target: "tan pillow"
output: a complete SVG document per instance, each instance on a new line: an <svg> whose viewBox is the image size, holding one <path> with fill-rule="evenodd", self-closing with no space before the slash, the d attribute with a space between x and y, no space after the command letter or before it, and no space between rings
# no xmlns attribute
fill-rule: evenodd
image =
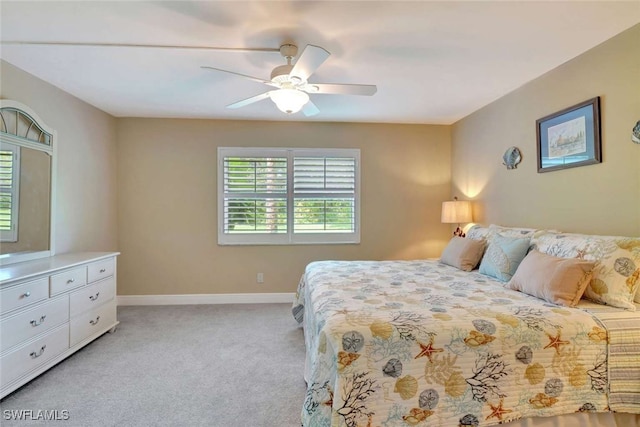
<svg viewBox="0 0 640 427"><path fill-rule="evenodd" d="M478 264L483 255L486 244L484 240L478 240L470 239L454 236L444 250L441 256L441 262L448 265L458 268L464 271L472 271Z"/></svg>
<svg viewBox="0 0 640 427"><path fill-rule="evenodd" d="M552 303L573 307L577 305L592 277L595 263L575 258L561 258L545 254L533 249L520 264L516 272L507 285L507 287L545 300Z"/></svg>

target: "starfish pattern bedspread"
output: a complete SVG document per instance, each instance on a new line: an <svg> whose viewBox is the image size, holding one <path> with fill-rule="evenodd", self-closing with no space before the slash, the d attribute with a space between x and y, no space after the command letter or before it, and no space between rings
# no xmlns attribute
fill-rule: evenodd
<svg viewBox="0 0 640 427"><path fill-rule="evenodd" d="M595 318L583 310L557 306L531 296L504 288L503 284L476 272L468 273L430 260L426 261L322 261L309 264L299 284L293 308L294 317L304 325L307 362L305 376L308 388L302 411L302 425L308 427L338 426L359 427L453 426L486 426L529 416L549 416L580 411L608 411L607 352L607 333Z"/></svg>

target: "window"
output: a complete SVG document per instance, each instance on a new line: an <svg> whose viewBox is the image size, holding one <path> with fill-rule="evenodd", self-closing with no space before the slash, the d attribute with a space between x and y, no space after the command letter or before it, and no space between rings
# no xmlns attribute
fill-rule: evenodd
<svg viewBox="0 0 640 427"><path fill-rule="evenodd" d="M18 231L18 207L19 189L20 147L9 143L2 143L0 150L0 242L16 242Z"/></svg>
<svg viewBox="0 0 640 427"><path fill-rule="evenodd" d="M359 150L348 149L218 148L218 243L223 245L232 244L298 244L359 243Z"/></svg>

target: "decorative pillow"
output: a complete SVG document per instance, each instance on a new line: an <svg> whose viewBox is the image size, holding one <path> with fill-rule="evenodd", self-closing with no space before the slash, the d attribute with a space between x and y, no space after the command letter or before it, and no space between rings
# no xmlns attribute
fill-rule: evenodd
<svg viewBox="0 0 640 427"><path fill-rule="evenodd" d="M501 281L506 282L510 280L517 268L528 252L530 241L529 237L523 238L516 238L499 235L495 235L490 240L480 265L479 272L483 274L491 276Z"/></svg>
<svg viewBox="0 0 640 427"><path fill-rule="evenodd" d="M535 246L539 251L552 255L567 258L577 258L596 262L594 274L584 293L584 297L595 302L635 311L634 299L639 297L635 294L640 286L640 238L589 235L566 233L546 233L537 237L534 242Z"/></svg>
<svg viewBox="0 0 640 427"><path fill-rule="evenodd" d="M486 245L484 240L478 240L470 239L454 236L444 250L440 261L445 264L452 266L464 271L471 271L477 266L484 252L485 246Z"/></svg>
<svg viewBox="0 0 640 427"><path fill-rule="evenodd" d="M468 239L481 240L488 240L490 233L490 229L487 227L483 227L479 225L474 225L467 231L466 236Z"/></svg>
<svg viewBox="0 0 640 427"><path fill-rule="evenodd" d="M573 307L577 305L592 278L595 262L587 261L574 258L562 258L549 255L533 250L526 256L509 282L507 287L545 300L552 303Z"/></svg>
<svg viewBox="0 0 640 427"><path fill-rule="evenodd" d="M503 236L512 237L532 237L541 230L530 228L506 227L501 226L493 224L492 223L489 227L491 234L499 234Z"/></svg>
<svg viewBox="0 0 640 427"><path fill-rule="evenodd" d="M475 225L470 228L466 234L467 238L470 238L478 240L484 239L488 241L494 236L499 234L500 235L510 237L528 237L533 238L538 235L547 232L547 230L540 229L513 227L506 227L492 224L487 227L484 227L479 225Z"/></svg>

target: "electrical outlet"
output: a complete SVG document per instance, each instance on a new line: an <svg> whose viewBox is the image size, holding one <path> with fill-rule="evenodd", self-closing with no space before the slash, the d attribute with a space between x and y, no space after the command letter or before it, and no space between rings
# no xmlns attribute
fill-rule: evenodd
<svg viewBox="0 0 640 427"><path fill-rule="evenodd" d="M256 279L257 283L264 283L264 274L262 273L257 273L257 277Z"/></svg>

